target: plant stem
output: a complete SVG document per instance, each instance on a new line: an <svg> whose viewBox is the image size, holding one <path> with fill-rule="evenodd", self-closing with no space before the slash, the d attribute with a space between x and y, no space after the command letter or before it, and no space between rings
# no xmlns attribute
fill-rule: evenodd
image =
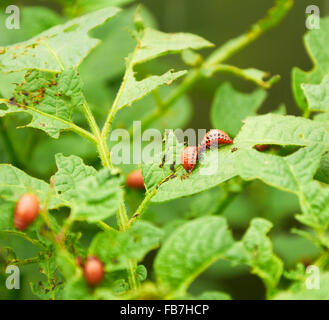
<svg viewBox="0 0 329 320"><path fill-rule="evenodd" d="M136 54L139 48L139 45L137 45L134 51L129 59L129 61L127 64L125 73L121 84L118 92L109 112L106 120L101 133L102 139L105 142L111 130L112 124L116 114L118 110L118 104L122 95L128 80L128 78L130 74L133 70L133 61Z"/></svg>
<svg viewBox="0 0 329 320"><path fill-rule="evenodd" d="M240 186L240 190L238 191L227 191L223 200L221 201L217 210L216 213L218 215L222 214L229 205L235 200L238 195L240 195L251 182L252 181L241 181Z"/></svg>
<svg viewBox="0 0 329 320"><path fill-rule="evenodd" d="M42 243L39 241L35 239L30 238L27 234L22 232L11 230L0 230L0 233L2 233L10 235L17 236L22 238L39 247L39 249L43 250L47 250L47 247Z"/></svg>
<svg viewBox="0 0 329 320"><path fill-rule="evenodd" d="M7 263L9 264L6 265L11 265L22 266L30 264L38 263L40 260L40 258L38 257L32 257L34 258L30 258L19 260L20 259L13 260Z"/></svg>
<svg viewBox="0 0 329 320"><path fill-rule="evenodd" d="M21 108L19 109L23 110L27 109L33 112L40 114L45 117L48 118L61 122L67 126L68 127L64 130L70 130L74 132L92 142L95 143L95 139L94 135L73 123L69 121L60 118L54 115L49 114L42 111L38 109L36 109L30 106L20 106ZM0 103L4 103L10 106L11 105L9 100L7 99L0 98ZM20 112L22 111L17 111Z"/></svg>
<svg viewBox="0 0 329 320"><path fill-rule="evenodd" d="M171 96L164 102L160 114L158 109L144 119L142 125L144 128L157 119L157 117L166 112L169 107L174 103L183 95L192 88L197 81L203 77L212 75L215 72L219 65L231 57L239 51L256 40L266 32L276 26L285 16L289 11L293 4L293 0L288 0L284 1L280 0L276 0L275 7L269 10L267 16L260 20L251 27L250 31L227 42L212 53L199 68L192 69L185 78L180 86L178 86Z"/></svg>
<svg viewBox="0 0 329 320"><path fill-rule="evenodd" d="M112 170L113 168L109 158L110 154L106 141L103 141L99 127L87 103L85 102L82 106L82 108L91 130L95 138L94 144L95 142L101 161L103 166Z"/></svg>
<svg viewBox="0 0 329 320"><path fill-rule="evenodd" d="M130 227L133 222L137 219L140 219L145 210L148 206L151 199L155 196L157 192L157 188L154 188L151 192L147 193L144 199L134 214L131 218L128 223L128 227Z"/></svg>
<svg viewBox="0 0 329 320"><path fill-rule="evenodd" d="M103 221L99 221L95 223L97 224L96 225L101 229L104 231L107 231L116 230L104 222Z"/></svg>

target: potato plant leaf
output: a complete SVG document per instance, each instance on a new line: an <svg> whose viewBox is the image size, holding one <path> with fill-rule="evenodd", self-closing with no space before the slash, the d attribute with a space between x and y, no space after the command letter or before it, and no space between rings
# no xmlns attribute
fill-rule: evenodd
<svg viewBox="0 0 329 320"><path fill-rule="evenodd" d="M85 220L89 222L96 222L107 218L113 215L117 212L123 193L120 187L121 179L117 177L111 176L109 170L103 169L98 172L94 169L83 164L82 160L76 156L66 157L57 154L56 159L58 170L54 177L55 185L55 189L59 197L66 200L71 210L71 219L76 220Z"/></svg>
<svg viewBox="0 0 329 320"><path fill-rule="evenodd" d="M151 76L139 81L135 80L134 69L136 65L152 60L161 56L173 53L180 53L187 49L200 49L212 46L210 42L198 36L186 33L181 33L169 34L161 32L145 26L143 20L138 11L135 16L135 26L136 30L132 33L138 44L134 50L127 58L126 72L122 83L114 104L115 112L123 108L123 107L130 106L136 101L142 98L160 86L165 84L169 85L178 78L186 74L186 71L173 72L171 69L166 73L159 76Z"/></svg>
<svg viewBox="0 0 329 320"><path fill-rule="evenodd" d="M243 123L242 122L246 117L256 115L256 113L266 98L266 91L262 89L258 89L249 94L245 93L240 93L233 88L230 83L225 83L219 87L216 92L211 111L211 122L214 128L219 128L224 131L233 136L236 136L240 129Z"/></svg>
<svg viewBox="0 0 329 320"><path fill-rule="evenodd" d="M207 151L203 158L188 178L183 180L178 177L164 182L171 174L169 158L165 168L159 168L160 162L149 165L145 164L143 167L143 175L148 190L152 190L156 185L160 184L158 191L152 201L157 202L161 202L198 193L209 189L240 174L246 178L245 167L250 174L256 170L260 175L263 170L271 166L264 166L264 164L274 162L278 169L286 168L288 172L290 170L286 166L282 167L281 163L285 163L286 159L268 154L262 154L253 149L254 145L265 144L303 146L312 146L319 145L315 149L321 154L329 149L329 134L325 126L313 121L299 117L278 115L279 114L270 114L262 116L250 117L245 120L242 128L231 146L222 146L217 150ZM281 188L296 191L295 182L290 173L288 176L277 175L276 171L276 177L272 177L268 176L268 180L272 186L275 181L280 180L277 184ZM180 152L177 148L175 157L179 159ZM259 171L259 165L263 166ZM159 154L159 159L163 157ZM175 169L180 169L177 165ZM312 171L313 176L316 173ZM248 161L244 161L247 157Z"/></svg>
<svg viewBox="0 0 329 320"><path fill-rule="evenodd" d="M308 103L308 108L310 111L323 112L329 112L329 75L326 75L322 80L320 84L303 84L302 87Z"/></svg>
<svg viewBox="0 0 329 320"><path fill-rule="evenodd" d="M24 194L29 193L33 193L37 195L40 200L40 203L43 204L46 200L46 199L50 198L48 206L49 209L59 208L57 207L64 205L66 202L51 191L50 185L43 181L32 177L28 175L24 172L10 165L4 164L0 164L0 199L12 202L16 202L18 198Z"/></svg>
<svg viewBox="0 0 329 320"><path fill-rule="evenodd" d="M283 262L274 254L271 241L267 236L267 234L272 227L272 223L262 218L256 218L251 221L250 226L243 237L241 241L234 245L236 249L240 245L240 249L244 251L236 250L237 251L232 250L228 255L228 259L233 262L244 263L248 264L252 268L252 272L262 278L268 288L274 288L280 279L283 271Z"/></svg>
<svg viewBox="0 0 329 320"><path fill-rule="evenodd" d="M125 232L120 232L113 229L105 232L99 233L93 240L89 249L89 254L95 255L101 259L106 266L106 269L111 272L117 270L125 269L127 267L129 259L136 259L136 261L141 261L148 252L158 247L162 236L162 231L148 222L138 222Z"/></svg>
<svg viewBox="0 0 329 320"><path fill-rule="evenodd" d="M328 50L326 50L326 44L329 40L329 18L327 17L321 19L321 28L312 30L307 33L304 38L305 45L311 58L314 63L314 66L312 70L307 72L303 71L296 67L292 71L292 85L294 96L298 106L304 111L308 109L308 104L307 104L305 95L302 88L302 84L319 84L323 78L329 71L329 57Z"/></svg>
<svg viewBox="0 0 329 320"><path fill-rule="evenodd" d="M99 43L99 40L90 38L88 32L116 15L121 10L117 8L106 8L72 20L62 25L56 26L27 41L20 43L4 47L0 47L0 67L2 72L6 73L30 69L36 69L54 72L59 72L67 68L77 67L94 47Z"/></svg>
<svg viewBox="0 0 329 320"><path fill-rule="evenodd" d="M13 97L2 101L6 103L7 109L0 109L0 117L12 113L24 112L32 115L32 120L27 126L39 129L44 131L53 138L58 138L62 130L68 130L74 126L72 119L73 110L80 107L84 101L82 93L82 84L80 79L76 70L72 69L68 69L58 74L51 73L35 70L26 73L24 82L16 85Z"/></svg>
<svg viewBox="0 0 329 320"><path fill-rule="evenodd" d="M213 263L225 255L225 254L232 246L234 242L230 231L228 230L226 220L221 217L203 217L187 223L175 230L161 248L156 258L154 267L156 276L158 283L168 290L168 291L177 295L184 295L188 287L197 276Z"/></svg>

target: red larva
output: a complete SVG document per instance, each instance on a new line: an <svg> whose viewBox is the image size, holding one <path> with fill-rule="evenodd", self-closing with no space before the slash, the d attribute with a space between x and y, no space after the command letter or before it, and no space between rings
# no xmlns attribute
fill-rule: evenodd
<svg viewBox="0 0 329 320"><path fill-rule="evenodd" d="M271 145L263 144L261 145L256 145L255 148L257 151L263 152L267 150L271 147Z"/></svg>
<svg viewBox="0 0 329 320"><path fill-rule="evenodd" d="M185 147L181 154L181 163L185 170L189 173L191 173L194 169L197 161L198 155L198 148L194 146L187 146L189 147Z"/></svg>
<svg viewBox="0 0 329 320"><path fill-rule="evenodd" d="M104 275L104 266L103 264L97 257L93 256L89 256L86 261L84 267L84 277L87 283L91 286L96 286L102 282Z"/></svg>
<svg viewBox="0 0 329 320"><path fill-rule="evenodd" d="M228 134L221 130L217 129L213 129L209 131L208 131L204 137L200 145L199 146L199 152L202 152L206 150L206 149L210 149L219 145L226 145L233 144L233 141Z"/></svg>
<svg viewBox="0 0 329 320"><path fill-rule="evenodd" d="M137 170L133 171L129 174L128 175L126 180L126 184L129 188L136 189L145 189L144 180L142 174L140 170Z"/></svg>
<svg viewBox="0 0 329 320"><path fill-rule="evenodd" d="M14 215L14 224L15 228L19 230L23 230L27 229L32 222L36 219L39 213L40 207L40 205L39 200L37 196L33 194L26 194L22 196L21 196L16 205Z"/></svg>

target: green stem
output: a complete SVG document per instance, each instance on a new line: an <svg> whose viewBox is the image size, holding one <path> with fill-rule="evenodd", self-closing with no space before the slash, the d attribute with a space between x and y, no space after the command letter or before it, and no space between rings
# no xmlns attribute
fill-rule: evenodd
<svg viewBox="0 0 329 320"><path fill-rule="evenodd" d="M95 223L97 224L96 225L101 229L104 231L111 231L116 230L104 222L103 221L99 221Z"/></svg>
<svg viewBox="0 0 329 320"><path fill-rule="evenodd" d="M157 192L157 188L153 188L152 192L147 193L144 199L134 214L131 218L128 223L128 227L130 227L133 222L137 219L140 219L148 206L151 199L155 196Z"/></svg>
<svg viewBox="0 0 329 320"><path fill-rule="evenodd" d="M94 135L73 123L69 121L60 118L54 115L49 114L42 111L38 109L36 109L30 106L20 106L22 110L27 109L31 111L39 114L47 118L50 118L57 121L61 122L67 126L68 127L64 130L70 130L76 133L86 139L94 143L95 143L95 139ZM9 100L0 98L0 103L4 103L8 105L11 105Z"/></svg>
<svg viewBox="0 0 329 320"><path fill-rule="evenodd" d="M293 4L293 0L277 0L274 8L270 9L266 17L262 19L252 26L249 32L227 42L212 53L198 69L192 69L185 78L181 85L176 88L168 99L164 101L161 110L161 112L157 109L142 121L142 126L145 128L160 116L166 112L181 96L185 94L203 77L212 75L215 72L219 65L231 57L243 48L255 41L267 31L276 26L285 16L289 11Z"/></svg>
<svg viewBox="0 0 329 320"><path fill-rule="evenodd" d="M110 154L106 141L103 141L99 127L87 103L85 102L82 106L82 108L91 130L95 138L94 144L95 143L102 163L103 167L109 168L110 170L114 169L110 161Z"/></svg>
<svg viewBox="0 0 329 320"><path fill-rule="evenodd" d="M137 263L135 259L128 259L128 279L130 287L133 291L136 291L137 289L136 271ZM128 217L125 206L123 201L122 201L119 208L118 217L119 227L121 231L127 231L129 227L128 221Z"/></svg>
<svg viewBox="0 0 329 320"><path fill-rule="evenodd" d="M117 107L119 102L127 83L129 75L132 72L133 68L133 61L136 54L139 48L139 45L137 45L131 57L129 57L129 61L126 67L126 70L121 84L118 92L109 112L101 133L102 139L105 142L111 130L113 121L118 111Z"/></svg>
<svg viewBox="0 0 329 320"><path fill-rule="evenodd" d="M268 11L267 15L251 27L250 31L242 35L228 41L224 45L213 52L206 61L204 65L206 68L224 62L245 47L256 40L266 32L274 27L279 24L293 6L293 0L275 0L275 6Z"/></svg>
<svg viewBox="0 0 329 320"><path fill-rule="evenodd" d="M40 257L32 257L34 258L30 258L19 260L20 259L13 260L7 263L9 264L6 265L11 265L22 266L30 264L38 263L40 261Z"/></svg>
<svg viewBox="0 0 329 320"><path fill-rule="evenodd" d="M20 237L24 239L37 246L42 250L47 250L47 247L44 245L39 241L31 238L25 233L17 231L11 230L0 230L0 233L2 233L6 234Z"/></svg>
<svg viewBox="0 0 329 320"><path fill-rule="evenodd" d="M235 200L238 195L240 195L251 182L252 181L242 181L240 185L240 190L238 191L228 191L225 196L223 200L221 201L219 206L217 210L217 214L222 214L229 205Z"/></svg>

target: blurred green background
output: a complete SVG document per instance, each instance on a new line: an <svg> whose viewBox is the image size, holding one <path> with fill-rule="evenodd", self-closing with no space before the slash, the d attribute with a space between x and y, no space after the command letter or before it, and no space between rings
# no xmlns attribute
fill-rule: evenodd
<svg viewBox="0 0 329 320"><path fill-rule="evenodd" d="M268 9L275 3L271 0L205 0L201 2L194 0L144 0L135 2L144 4L148 10L144 13L149 23L155 25L163 32L191 32L202 36L218 46L248 30L251 25L263 16ZM299 112L293 99L290 82L291 69L296 65L304 70L312 69L312 65L303 45L303 36L305 32L305 10L309 4L318 4L322 16L329 14L329 1L296 0L292 10L280 25L233 57L229 63L242 68L255 68L281 75L281 81L269 90L269 96L261 110L264 113L275 109L283 102L287 107L288 113L295 114ZM271 233L275 251L284 261L286 268L292 268L297 261L311 260L317 253L317 249L308 241L289 233L290 228L299 226L292 216L299 211L297 199L293 196L271 188L259 182L254 182L248 186L242 194L234 199L231 204L224 212L237 239L243 234L252 218L257 216L267 218L276 225ZM123 18L118 18L93 32L95 36L105 39L102 45L89 56L79 69L86 85L85 93L98 119L103 119L106 109L113 98L121 79L124 66L124 58L135 44L125 29L126 25L130 25L136 4L132 3ZM67 134L57 141L49 139L42 133L29 129L15 130L14 126L27 120L9 117L4 124L10 131L11 136L17 146L21 143L22 162L17 165L33 176L46 179L54 172L54 154L60 152L80 155L88 163L98 167L99 163L93 147L74 135ZM231 81L236 89L247 92L254 90L255 85L228 75L216 75L215 77L198 82L189 95L190 100L184 99L179 102L175 112L165 120L152 125L162 129L172 127L210 128L209 113L216 89L224 81ZM264 288L260 280L248 272L245 266L233 267L226 262L220 261L214 265L193 284L191 292L198 295L204 290L222 290L230 294L233 298L248 299L264 298ZM161 204L151 205L144 217L164 228L168 234L183 221L206 214L216 213L222 188L216 188L202 194ZM22 17L22 31L0 29L0 46L26 39L54 24L63 22L67 17L63 18L63 8L73 1L43 1L26 1L1 1L0 7L3 11L7 4L15 4L21 7L34 6L42 6L52 9L56 14L26 10ZM0 286L0 299L13 298L34 298L29 289L29 282L40 279L37 266L22 267L22 290L18 292L9 292ZM171 56L145 66L141 73L146 75L150 69L154 73L165 71L174 66L178 69L182 68L180 57ZM126 127L128 122L141 117L142 111L152 105L150 101L144 100L134 108L120 114L115 125ZM14 246L17 256L24 258L36 255L35 249L19 239L0 239L0 246ZM141 192L127 190L127 202L128 210L133 211L144 196ZM86 234L86 244L96 230L88 225L80 224L76 228ZM3 151L0 155L0 162L13 162ZM145 264L151 269L154 252L146 258ZM0 10L0 22L2 27L4 15ZM76 121L82 121L78 114ZM0 284L4 281L0 274ZM210 50L206 50L204 55L209 54ZM0 96L2 87L0 78ZM129 166L124 172L130 172ZM282 287L287 284L283 280Z"/></svg>

